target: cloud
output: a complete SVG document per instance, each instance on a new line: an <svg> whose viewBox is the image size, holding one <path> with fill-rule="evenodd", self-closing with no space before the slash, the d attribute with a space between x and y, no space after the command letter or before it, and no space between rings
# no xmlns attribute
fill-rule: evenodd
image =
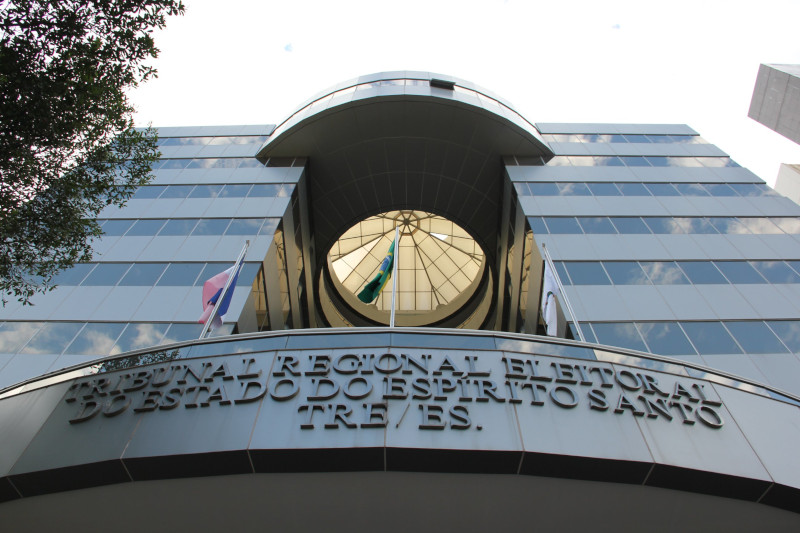
<svg viewBox="0 0 800 533"><path fill-rule="evenodd" d="M620 24L616 23L618 24L613 24L611 27L612 29L617 30L621 29L621 28Z"/></svg>
<svg viewBox="0 0 800 533"><path fill-rule="evenodd" d="M284 48L285 51L290 53L293 52L293 47L291 43L288 44L284 46Z"/></svg>

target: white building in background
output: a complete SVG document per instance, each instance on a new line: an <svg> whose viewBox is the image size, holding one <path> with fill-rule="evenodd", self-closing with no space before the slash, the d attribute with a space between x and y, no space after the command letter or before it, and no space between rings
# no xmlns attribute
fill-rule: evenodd
<svg viewBox="0 0 800 533"><path fill-rule="evenodd" d="M800 523L800 260L800 208L685 125L533 124L497 95L457 78L407 71L376 74L345 82L310 99L278 126L159 128L162 157L152 181L122 208L101 213L105 236L96 243L97 257L60 275L60 287L27 307L9 304L0 319L0 524L9 530L57 529L67 523L107 524L117 529L277 529L380 530L521 528L668 531L687 528L785 530ZM246 240L251 241L223 329L199 341L202 282L232 265ZM390 283L373 304L363 304L356 296L374 276L398 227L396 327L390 329ZM558 316L568 324L566 338L546 337L540 302L543 273L548 256L561 283Z"/></svg>

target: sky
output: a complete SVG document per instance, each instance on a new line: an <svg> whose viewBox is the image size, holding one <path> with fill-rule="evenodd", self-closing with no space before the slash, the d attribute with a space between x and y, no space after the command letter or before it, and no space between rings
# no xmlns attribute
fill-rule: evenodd
<svg viewBox="0 0 800 533"><path fill-rule="evenodd" d="M531 122L685 123L772 185L781 163L800 163L800 146L746 117L759 63L800 64L800 0L580 1L487 0L315 1L185 0L186 15L168 19L167 27L154 35L161 56L152 62L159 76L130 92L137 126L175 126L279 123L310 97L339 82L369 73L396 70L430 71L466 79L510 101Z"/></svg>

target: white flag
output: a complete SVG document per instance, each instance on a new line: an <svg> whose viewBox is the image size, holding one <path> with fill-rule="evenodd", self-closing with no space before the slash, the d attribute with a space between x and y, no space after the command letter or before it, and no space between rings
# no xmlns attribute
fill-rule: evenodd
<svg viewBox="0 0 800 533"><path fill-rule="evenodd" d="M545 260L544 267L544 276L542 288L541 308L542 316L546 325L546 332L548 336L558 336L558 314L557 312L558 302L561 298L560 290L554 274L550 268L549 263Z"/></svg>

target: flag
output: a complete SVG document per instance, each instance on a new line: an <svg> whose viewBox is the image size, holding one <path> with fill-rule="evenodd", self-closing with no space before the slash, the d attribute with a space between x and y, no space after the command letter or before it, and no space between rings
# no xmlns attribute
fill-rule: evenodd
<svg viewBox="0 0 800 533"><path fill-rule="evenodd" d="M233 275L233 279L219 306L218 310L211 324L211 328L217 328L221 326L223 318L229 307L232 296L238 277L240 269L238 264L212 277L205 282L203 286L202 298L203 302L203 313L197 322L205 324L211 317L215 305L221 296L224 288L229 278Z"/></svg>
<svg viewBox="0 0 800 533"><path fill-rule="evenodd" d="M542 295L541 306L542 316L546 325L546 332L548 336L558 336L558 326L557 300L561 297L559 286L551 269L548 262L545 260L544 269L544 276L542 287Z"/></svg>
<svg viewBox="0 0 800 533"><path fill-rule="evenodd" d="M374 301L382 291L388 280L392 272L394 256L395 243L393 240L391 245L379 268L377 275L372 279L358 295L358 298L365 303L370 303Z"/></svg>

